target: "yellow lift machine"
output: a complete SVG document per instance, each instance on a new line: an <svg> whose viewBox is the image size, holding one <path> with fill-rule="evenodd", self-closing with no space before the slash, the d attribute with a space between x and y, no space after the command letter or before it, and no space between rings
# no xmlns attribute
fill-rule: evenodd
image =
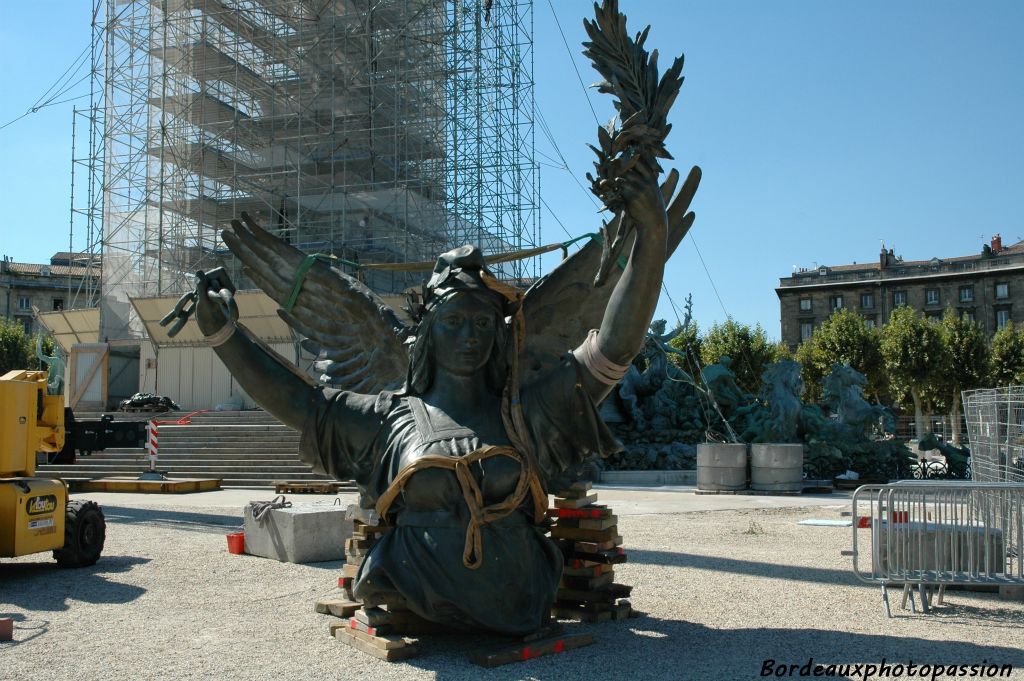
<svg viewBox="0 0 1024 681"><path fill-rule="evenodd" d="M93 501L70 500L64 481L35 477L37 458L61 451L65 437L63 396L47 394L47 371L14 370L0 377L0 559L50 551L61 567L83 567L95 564L101 554L105 538L105 519L99 506Z"/></svg>

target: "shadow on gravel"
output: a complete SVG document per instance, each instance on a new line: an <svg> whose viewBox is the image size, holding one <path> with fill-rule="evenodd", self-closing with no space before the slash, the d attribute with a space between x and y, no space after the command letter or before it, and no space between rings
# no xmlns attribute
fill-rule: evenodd
<svg viewBox="0 0 1024 681"><path fill-rule="evenodd" d="M107 523L134 525L146 525L160 528L209 533L224 533L225 529L240 529L243 521L241 516L183 511L108 506L104 505L103 510Z"/></svg>
<svg viewBox="0 0 1024 681"><path fill-rule="evenodd" d="M128 572L138 565L148 563L151 559L132 556L102 556L97 564L87 568L69 569L58 568L56 562L40 562L0 563L0 608L9 605L32 611L65 611L70 608L69 601L79 601L96 604L124 604L137 600L147 589L111 580L108 575ZM0 617L16 615L0 612Z"/></svg>
<svg viewBox="0 0 1024 681"><path fill-rule="evenodd" d="M535 678L544 681L563 681L567 678L629 679L741 679L762 677L766 662L772 660L772 677L779 665L805 665L809 660L812 673L815 665L851 665L845 671L838 666L831 678L865 678L866 668L857 669L852 665L887 664L969 665L1013 665L1015 670L1024 666L1024 652L1017 648L950 641L931 641L910 637L865 634L817 629L750 628L746 629L713 629L700 624L643 617L594 625L567 623L565 634L589 632L598 640L593 645L559 654L485 670L469 662L467 646L455 636L423 637L420 643L420 656L407 662L412 666L435 673L439 681L470 678L507 679ZM789 678L801 677L797 669Z"/></svg>
<svg viewBox="0 0 1024 681"><path fill-rule="evenodd" d="M10 641L0 641L0 651L2 651L7 647L14 647L26 643L31 640L48 633L50 626L50 620L31 620L26 618L24 614L18 613L8 613L0 612L0 618L6 617L14 620L14 639Z"/></svg>
<svg viewBox="0 0 1024 681"><path fill-rule="evenodd" d="M629 562L691 568L747 575L835 585L840 584L847 585L868 586L857 580L852 571L798 566L698 555L680 552L657 551L630 549L629 554Z"/></svg>

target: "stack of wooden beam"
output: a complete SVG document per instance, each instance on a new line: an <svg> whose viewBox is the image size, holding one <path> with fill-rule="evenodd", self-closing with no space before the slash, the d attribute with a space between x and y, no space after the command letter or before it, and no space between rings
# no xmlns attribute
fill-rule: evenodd
<svg viewBox="0 0 1024 681"><path fill-rule="evenodd" d="M628 617L632 611L628 598L632 587L615 582L614 566L628 560L617 527L617 519L612 510L605 505L597 504L597 493L592 491L590 482L576 482L567 489L556 493L553 507L547 512L552 519L551 535L565 557L565 564L552 613L556 618L595 622Z"/></svg>
<svg viewBox="0 0 1024 681"><path fill-rule="evenodd" d="M374 511L359 508L355 506L350 506L347 514L353 523L353 531L351 537L346 539L345 546L346 562L342 569L342 575L339 581L339 585L350 599L355 600L352 590L355 578L364 559L372 547L391 527L380 523L380 519Z"/></svg>
<svg viewBox="0 0 1024 681"><path fill-rule="evenodd" d="M340 641L361 651L387 661L403 660L416 656L419 651L417 639L406 636L425 633L437 628L398 604L389 604L382 607L372 606L364 606L354 612L351 617L332 624L330 628L332 635Z"/></svg>

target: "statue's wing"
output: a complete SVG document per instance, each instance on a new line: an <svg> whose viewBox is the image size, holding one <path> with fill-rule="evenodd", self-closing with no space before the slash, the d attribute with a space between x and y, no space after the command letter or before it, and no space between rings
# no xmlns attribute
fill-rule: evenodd
<svg viewBox="0 0 1024 681"><path fill-rule="evenodd" d="M555 365L566 352L579 346L591 328L599 328L609 299L622 272L621 268L613 266L608 276L609 281L599 289L593 286L594 275L601 260L602 244L592 240L532 286L525 296L524 309L527 336L522 365L522 379L525 383L537 373ZM701 179L701 170L694 166L677 194L669 203L680 176L673 168L662 186L663 195L669 204L668 217L667 257L671 256L694 222L695 214L687 211ZM631 252L633 235L621 251L626 254Z"/></svg>
<svg viewBox="0 0 1024 681"><path fill-rule="evenodd" d="M243 213L243 221L232 220L233 231L222 232L225 243L244 265L247 273L263 290L281 306L278 313L289 325L306 338L302 346L318 355L315 368L322 372L321 381L335 387L365 393L373 393L400 385L404 379L408 364L408 353L403 344L410 331L387 304L363 284L320 259L315 259L304 273L308 255L268 233ZM301 277L301 285L296 296L292 291Z"/></svg>

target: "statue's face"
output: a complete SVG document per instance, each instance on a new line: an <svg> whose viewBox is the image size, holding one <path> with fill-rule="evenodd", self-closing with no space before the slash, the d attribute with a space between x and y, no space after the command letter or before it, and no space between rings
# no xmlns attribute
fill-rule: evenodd
<svg viewBox="0 0 1024 681"><path fill-rule="evenodd" d="M471 294L457 294L439 308L433 320L431 331L436 364L438 368L460 376L467 376L479 372L488 363L495 342L497 318L495 307Z"/></svg>

